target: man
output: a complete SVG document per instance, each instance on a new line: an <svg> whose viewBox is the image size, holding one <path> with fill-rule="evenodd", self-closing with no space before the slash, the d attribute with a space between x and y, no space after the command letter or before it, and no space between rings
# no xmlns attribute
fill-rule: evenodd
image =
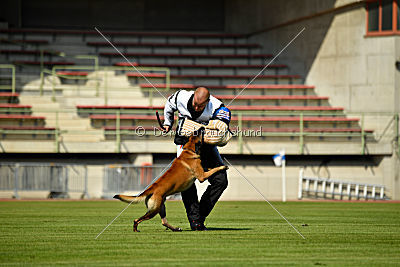
<svg viewBox="0 0 400 267"><path fill-rule="evenodd" d="M169 97L164 109L164 127L168 132L174 123L174 112L178 110L179 118L178 129L184 118L186 118L205 125L212 119L217 119L223 121L229 125L231 114L228 108L226 108L220 100L210 95L208 89L204 87L199 87L194 91L189 91L181 90L177 92ZM189 222L192 230L199 231L203 231L208 229L203 225L205 220L224 191L227 187L228 183L226 171L216 173L208 179L209 184L199 203L198 199L196 186L195 184L187 190L181 193ZM213 145L203 144L200 151L201 162L204 169L212 168L224 165L216 146ZM188 137L176 134L174 142L177 146L177 157L182 151L183 145L188 141Z"/></svg>

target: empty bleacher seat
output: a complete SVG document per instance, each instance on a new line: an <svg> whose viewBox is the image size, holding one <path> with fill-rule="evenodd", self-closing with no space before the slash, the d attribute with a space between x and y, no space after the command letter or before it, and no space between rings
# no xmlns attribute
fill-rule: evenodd
<svg viewBox="0 0 400 267"><path fill-rule="evenodd" d="M43 64L45 66L68 65L75 65L75 63L66 61L44 61ZM13 61L13 64L20 65L27 65L40 66L41 62L39 61Z"/></svg>
<svg viewBox="0 0 400 267"><path fill-rule="evenodd" d="M4 92L0 92L0 103L18 103L18 99L19 95L18 93Z"/></svg>
<svg viewBox="0 0 400 267"><path fill-rule="evenodd" d="M45 117L43 116L37 116L18 114L0 114L0 125L5 126L44 126L45 122Z"/></svg>
<svg viewBox="0 0 400 267"><path fill-rule="evenodd" d="M89 72L81 71L57 71L56 74L59 78L62 84L78 84L82 85L86 84L87 80L87 76L89 75Z"/></svg>
<svg viewBox="0 0 400 267"><path fill-rule="evenodd" d="M30 105L9 104L4 104L0 103L0 114L30 114L32 106Z"/></svg>
<svg viewBox="0 0 400 267"><path fill-rule="evenodd" d="M53 127L37 126L20 126L4 125L0 125L0 135L2 139L13 140L46 140L55 138L57 129Z"/></svg>
<svg viewBox="0 0 400 267"><path fill-rule="evenodd" d="M148 52L153 53L174 52L180 54L193 53L193 52L205 54L213 53L236 54L244 53L247 54L255 54L259 52L260 48L259 44L232 44L210 43L168 43L140 42L142 43L134 42L114 42L115 47L123 48L125 53L134 52ZM95 48L95 53L101 52L112 51L110 47L108 42L88 42L87 45Z"/></svg>

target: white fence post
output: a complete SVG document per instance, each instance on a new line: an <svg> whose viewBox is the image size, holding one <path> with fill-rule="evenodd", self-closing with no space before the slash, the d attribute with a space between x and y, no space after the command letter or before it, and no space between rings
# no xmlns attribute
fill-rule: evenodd
<svg viewBox="0 0 400 267"><path fill-rule="evenodd" d="M373 185L372 190L372 199L376 200L374 199L376 199L376 187L377 186Z"/></svg>
<svg viewBox="0 0 400 267"><path fill-rule="evenodd" d="M19 164L17 164L15 165L14 182L14 197L18 199L19 199L18 188L19 190Z"/></svg>
<svg viewBox="0 0 400 267"><path fill-rule="evenodd" d="M331 180L330 187L331 198L334 199L335 195L334 191L335 185L336 184L332 181Z"/></svg>
<svg viewBox="0 0 400 267"><path fill-rule="evenodd" d="M338 188L340 196L340 200L344 199L343 198L343 184L341 183L339 183L339 188Z"/></svg>
<svg viewBox="0 0 400 267"><path fill-rule="evenodd" d="M299 174L299 178L298 193L298 198L299 200L302 199L302 194L303 188L302 190L303 184L303 176L304 170L305 169L301 168Z"/></svg>
<svg viewBox="0 0 400 267"><path fill-rule="evenodd" d="M359 200L359 184L356 184L355 191L355 195L357 200Z"/></svg>
<svg viewBox="0 0 400 267"><path fill-rule="evenodd" d="M351 191L351 185L349 182L347 185L347 191L348 199L350 200L352 196Z"/></svg>
<svg viewBox="0 0 400 267"><path fill-rule="evenodd" d="M364 193L363 191L364 197L364 199L367 200L368 196L368 187L366 184L364 187Z"/></svg>

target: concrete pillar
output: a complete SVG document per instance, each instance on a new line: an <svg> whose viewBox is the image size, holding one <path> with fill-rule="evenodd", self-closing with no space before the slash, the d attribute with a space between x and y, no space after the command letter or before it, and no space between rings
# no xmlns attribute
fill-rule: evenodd
<svg viewBox="0 0 400 267"><path fill-rule="evenodd" d="M396 200L400 200L400 156L395 153L393 153L393 155L391 159L393 172L393 198L391 199Z"/></svg>
<svg viewBox="0 0 400 267"><path fill-rule="evenodd" d="M104 166L102 165L88 165L88 193L91 199L92 198L100 198L103 190L103 186Z"/></svg>

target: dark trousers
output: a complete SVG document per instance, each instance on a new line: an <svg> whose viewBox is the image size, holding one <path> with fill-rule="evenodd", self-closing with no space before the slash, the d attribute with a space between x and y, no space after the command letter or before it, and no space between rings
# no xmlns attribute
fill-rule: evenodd
<svg viewBox="0 0 400 267"><path fill-rule="evenodd" d="M198 200L197 190L194 183L190 188L183 192L181 192L182 198L186 211L189 222L196 221L204 222L205 218L209 215L213 208L225 189L227 188L228 183L226 171L220 171L211 176L208 180L210 184L202 196L200 202ZM216 146L202 145L200 153L203 168L206 172L209 168L213 168L224 165L221 157L218 151Z"/></svg>

